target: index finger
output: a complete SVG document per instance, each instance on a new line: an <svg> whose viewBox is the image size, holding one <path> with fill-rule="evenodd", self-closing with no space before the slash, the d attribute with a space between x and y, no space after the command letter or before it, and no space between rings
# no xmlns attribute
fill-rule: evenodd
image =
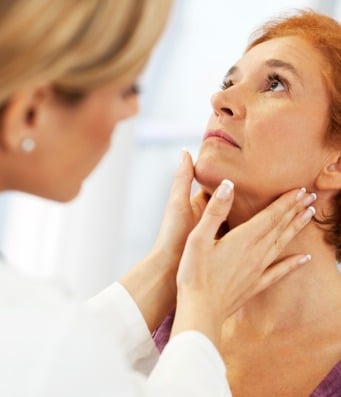
<svg viewBox="0 0 341 397"><path fill-rule="evenodd" d="M279 236L281 232L283 232L299 213L304 211L316 198L316 194L312 193L311 194L307 193L305 188L295 189L284 194L268 206L253 217L250 222L258 225L257 227L259 232L257 238L259 240L265 237L268 237L273 240L277 234Z"/></svg>

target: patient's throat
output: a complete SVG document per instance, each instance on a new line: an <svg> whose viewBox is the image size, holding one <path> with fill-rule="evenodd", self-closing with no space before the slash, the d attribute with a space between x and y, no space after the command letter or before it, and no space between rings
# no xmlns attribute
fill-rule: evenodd
<svg viewBox="0 0 341 397"><path fill-rule="evenodd" d="M221 342L221 353L226 366L227 378L230 385L233 397L278 397L309 396L332 369L341 359L340 341L335 341L334 348L329 349L322 343L317 343L312 340L305 340L301 337L296 338L291 336L287 338L285 335L273 337L253 338L244 335L240 336L229 332L223 332Z"/></svg>

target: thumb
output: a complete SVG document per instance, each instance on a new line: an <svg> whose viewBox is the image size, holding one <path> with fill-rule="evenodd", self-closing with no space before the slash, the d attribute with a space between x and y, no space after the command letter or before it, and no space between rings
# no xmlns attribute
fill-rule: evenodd
<svg viewBox="0 0 341 397"><path fill-rule="evenodd" d="M234 192L234 184L229 180L225 179L215 191L207 205L203 215L196 228L195 227L195 232L203 233L203 236L211 240L215 239L218 230L223 221L225 221L228 214L231 208L233 202Z"/></svg>

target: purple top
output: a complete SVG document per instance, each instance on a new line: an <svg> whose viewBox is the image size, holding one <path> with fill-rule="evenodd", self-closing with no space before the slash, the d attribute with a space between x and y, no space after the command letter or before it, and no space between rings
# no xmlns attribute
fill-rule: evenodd
<svg viewBox="0 0 341 397"><path fill-rule="evenodd" d="M325 378L321 382L309 397L341 397L341 361L339 361L331 370ZM167 343L169 339L172 326L174 318L174 311L165 318L165 319L161 325L153 334L153 338L159 351L161 352Z"/></svg>
<svg viewBox="0 0 341 397"><path fill-rule="evenodd" d="M309 397L341 397L341 361L339 361L331 370L325 378L321 382L318 386Z"/></svg>

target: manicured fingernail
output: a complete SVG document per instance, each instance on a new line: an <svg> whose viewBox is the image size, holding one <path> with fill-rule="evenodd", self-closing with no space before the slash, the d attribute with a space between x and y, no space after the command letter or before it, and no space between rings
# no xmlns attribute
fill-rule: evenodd
<svg viewBox="0 0 341 397"><path fill-rule="evenodd" d="M314 207L313 206L309 206L303 214L302 216L302 220L305 222L307 222L315 215L316 211Z"/></svg>
<svg viewBox="0 0 341 397"><path fill-rule="evenodd" d="M218 189L216 195L217 198L221 200L226 200L229 198L230 194L234 187L234 185L232 181L226 179L224 180L223 180Z"/></svg>
<svg viewBox="0 0 341 397"><path fill-rule="evenodd" d="M311 193L310 195L303 200L303 204L306 206L310 205L312 203L317 199L317 195L315 193Z"/></svg>
<svg viewBox="0 0 341 397"><path fill-rule="evenodd" d="M310 254L306 255L302 257L299 260L298 258L297 264L301 265L305 264L310 261L311 261L312 258Z"/></svg>
<svg viewBox="0 0 341 397"><path fill-rule="evenodd" d="M306 194L306 190L303 186L299 191L296 196L296 201L297 201L301 200L304 196L305 192Z"/></svg>
<svg viewBox="0 0 341 397"><path fill-rule="evenodd" d="M187 148L183 147L180 152L179 160L179 164L182 164L184 161L188 152L189 152Z"/></svg>

